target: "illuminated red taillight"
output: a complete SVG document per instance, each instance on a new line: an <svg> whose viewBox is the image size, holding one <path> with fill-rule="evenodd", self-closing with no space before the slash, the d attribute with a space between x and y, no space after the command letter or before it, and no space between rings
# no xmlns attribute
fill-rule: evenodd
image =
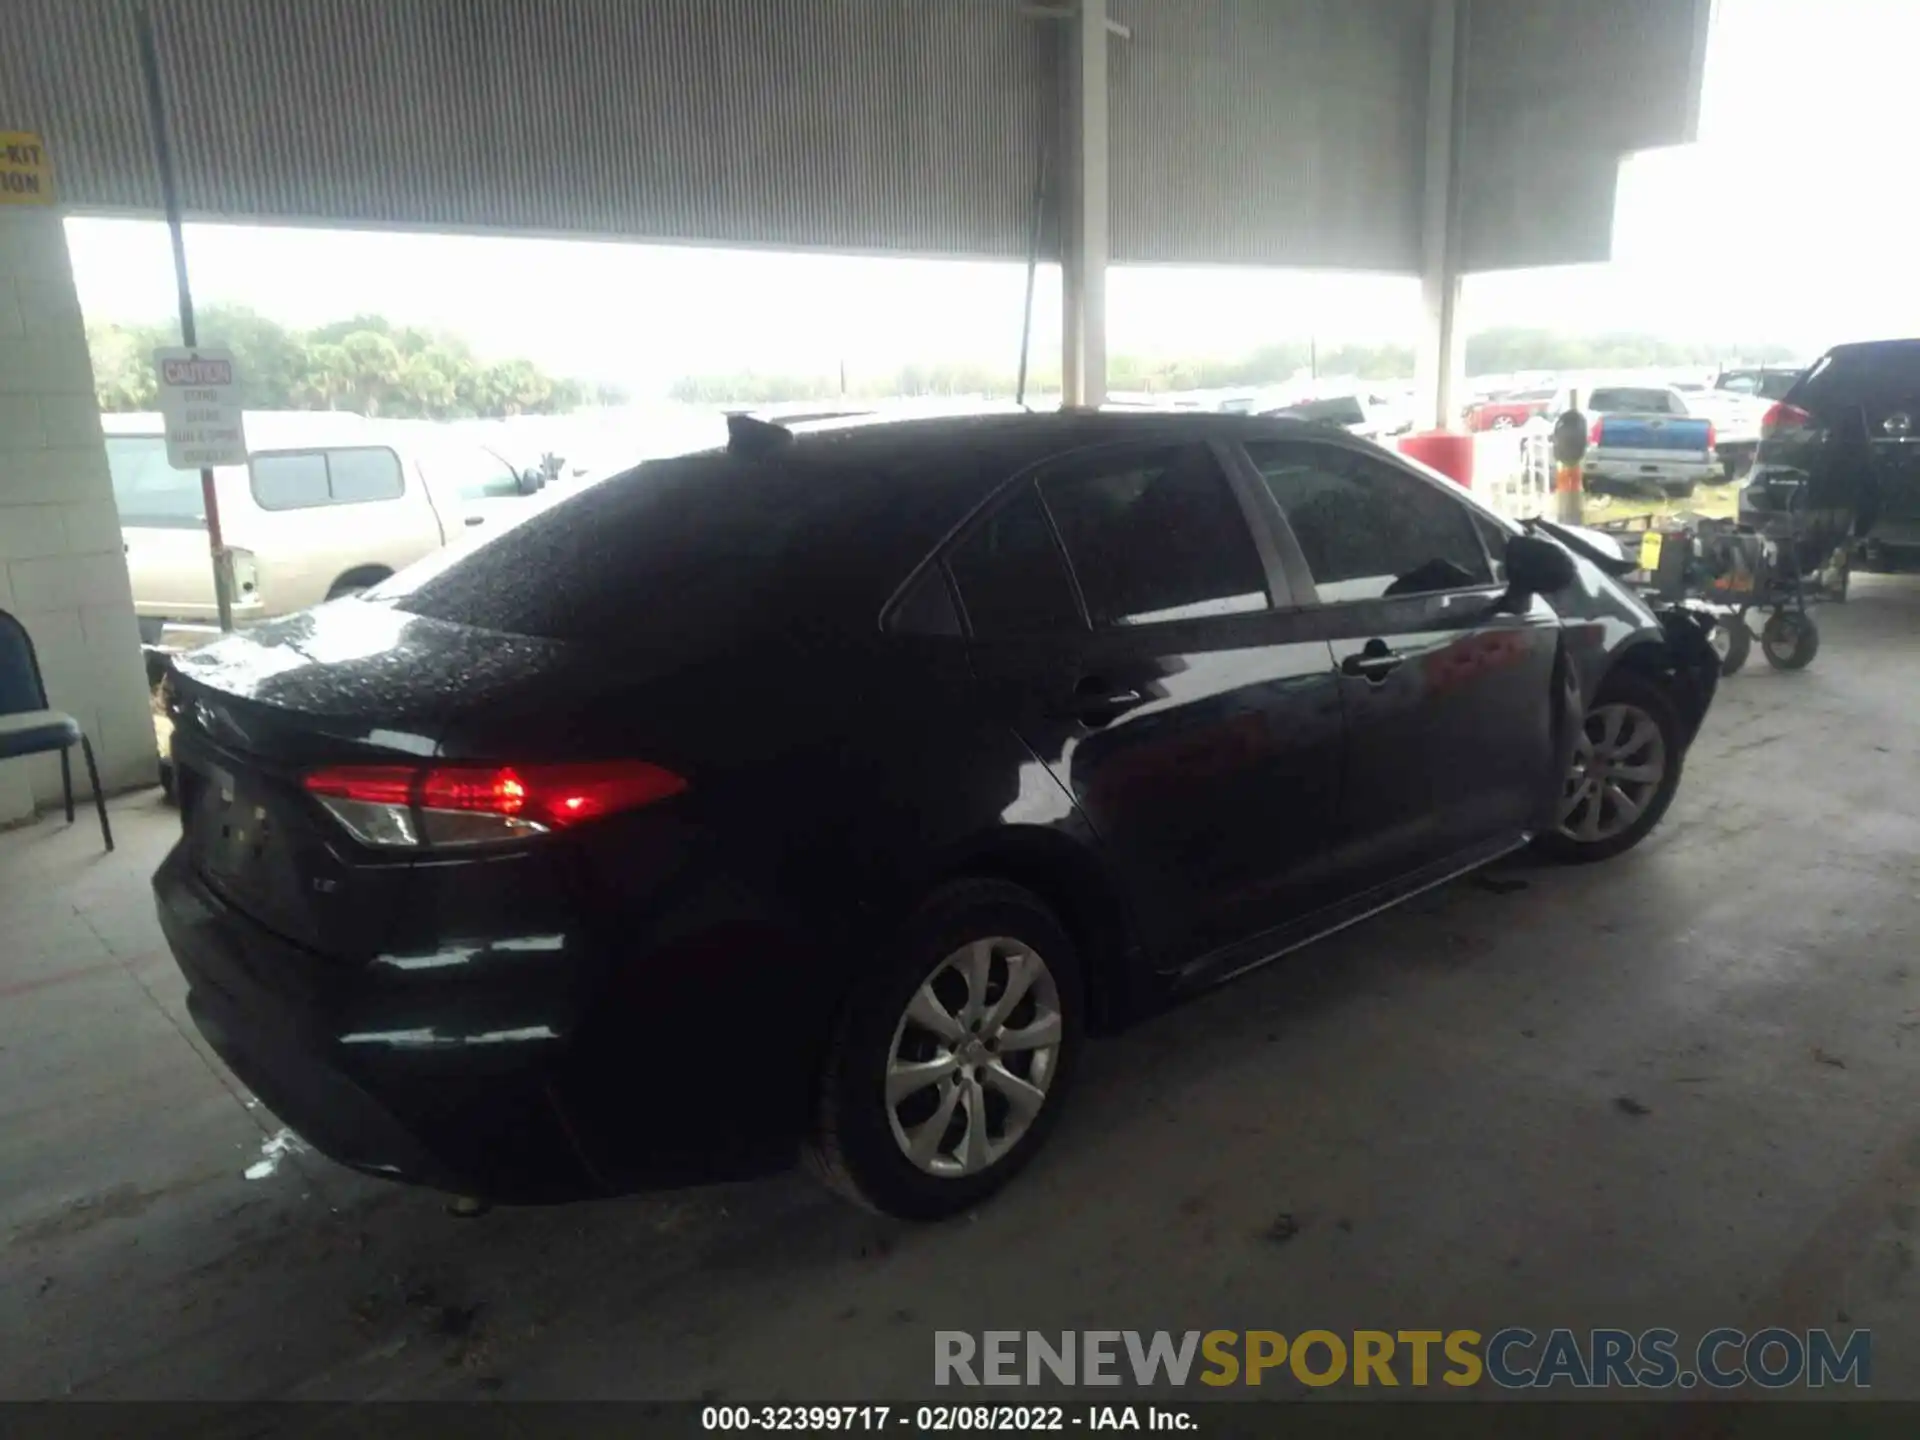
<svg viewBox="0 0 1920 1440"><path fill-rule="evenodd" d="M1717 433L1714 424L1709 420L1707 427L1706 447L1710 452L1716 447L1717 441Z"/></svg>
<svg viewBox="0 0 1920 1440"><path fill-rule="evenodd" d="M1597 418L1592 423L1589 434L1589 446L1598 447L1601 442L1603 420Z"/></svg>
<svg viewBox="0 0 1920 1440"><path fill-rule="evenodd" d="M306 775L303 785L360 841L378 846L469 845L548 832L659 802L688 788L684 778L662 767L637 760L538 765L334 766Z"/></svg>
<svg viewBox="0 0 1920 1440"><path fill-rule="evenodd" d="M1807 411L1797 406L1778 401L1766 411L1762 419L1761 430L1762 439L1770 439L1784 432L1805 429L1813 425L1814 417Z"/></svg>

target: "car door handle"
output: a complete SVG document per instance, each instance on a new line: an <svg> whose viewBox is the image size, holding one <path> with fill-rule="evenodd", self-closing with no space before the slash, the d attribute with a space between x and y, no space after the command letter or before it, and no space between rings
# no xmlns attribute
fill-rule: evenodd
<svg viewBox="0 0 1920 1440"><path fill-rule="evenodd" d="M1111 686L1101 680L1088 678L1077 684L1065 708L1068 715L1090 726L1104 725L1131 709L1145 702L1146 697L1137 689Z"/></svg>
<svg viewBox="0 0 1920 1440"><path fill-rule="evenodd" d="M485 523L485 516L471 515L464 518L464 522L467 527L475 527Z"/></svg>
<svg viewBox="0 0 1920 1440"><path fill-rule="evenodd" d="M1341 663L1341 674L1351 677L1363 678L1372 683L1380 683L1404 663L1405 657L1390 651L1382 640L1369 640L1363 651L1346 656Z"/></svg>

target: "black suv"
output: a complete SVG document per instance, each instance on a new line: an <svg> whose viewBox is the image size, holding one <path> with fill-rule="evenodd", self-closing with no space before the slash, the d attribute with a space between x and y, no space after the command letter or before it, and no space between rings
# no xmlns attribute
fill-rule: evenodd
<svg viewBox="0 0 1920 1440"><path fill-rule="evenodd" d="M1530 842L1565 860L1603 860L1639 842L1668 808L1719 669L1696 623L1651 612L1573 531L1512 526L1447 481L1319 424L1228 416L1065 413L847 426L808 434L738 418L728 450L651 463L591 487L473 549L443 552L364 594L258 627L180 658L170 683L184 835L154 879L163 929L190 984L189 1010L215 1049L272 1110L328 1155L368 1171L499 1199L558 1199L775 1166L805 1151L841 1190L897 1215L936 1216L978 1202L1035 1152L1064 1103L1084 1036L1251 967Z"/></svg>
<svg viewBox="0 0 1920 1440"><path fill-rule="evenodd" d="M1836 548L1858 553L1871 569L1920 560L1920 338L1840 345L1805 370L1765 416L1753 473L1740 498L1741 521L1778 532L1790 524L1803 537L1802 563L1809 567L1823 566Z"/></svg>

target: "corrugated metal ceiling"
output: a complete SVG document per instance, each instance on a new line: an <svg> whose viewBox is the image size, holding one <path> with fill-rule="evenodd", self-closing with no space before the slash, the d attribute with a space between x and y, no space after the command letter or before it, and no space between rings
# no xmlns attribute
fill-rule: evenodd
<svg viewBox="0 0 1920 1440"><path fill-rule="evenodd" d="M1065 26L1023 14L1021 0L154 0L187 209L192 216L613 236L734 244L1008 257L1025 252L1035 158L1060 130ZM1114 17L1133 28L1111 51L1113 258L1123 262L1247 263L1409 271L1417 268L1429 14L1426 0L1110 0ZM1707 0L1462 0L1470 15L1462 137L1463 250L1470 268L1604 257L1620 152L1685 138L1701 62L1684 33ZM128 0L10 0L0 61L0 124L45 134L68 202L84 208L149 212L159 209Z"/></svg>

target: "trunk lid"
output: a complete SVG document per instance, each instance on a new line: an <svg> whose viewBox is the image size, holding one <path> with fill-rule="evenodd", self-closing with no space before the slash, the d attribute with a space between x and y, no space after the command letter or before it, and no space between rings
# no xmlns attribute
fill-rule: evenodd
<svg viewBox="0 0 1920 1440"><path fill-rule="evenodd" d="M567 647L553 642L496 634L399 612L388 605L348 599L256 627L177 658L170 705L184 839L192 867L225 901L292 942L344 960L377 954L405 897L413 853L379 854L358 846L303 788L302 776L322 764L422 763L439 753L450 722L511 692L538 691L565 707L569 673L584 685L583 667Z"/></svg>
<svg viewBox="0 0 1920 1440"><path fill-rule="evenodd" d="M1703 456L1708 452L1708 421L1686 417L1655 415L1607 414L1600 417L1600 437L1598 447L1609 451L1634 451L1666 456L1686 455Z"/></svg>

